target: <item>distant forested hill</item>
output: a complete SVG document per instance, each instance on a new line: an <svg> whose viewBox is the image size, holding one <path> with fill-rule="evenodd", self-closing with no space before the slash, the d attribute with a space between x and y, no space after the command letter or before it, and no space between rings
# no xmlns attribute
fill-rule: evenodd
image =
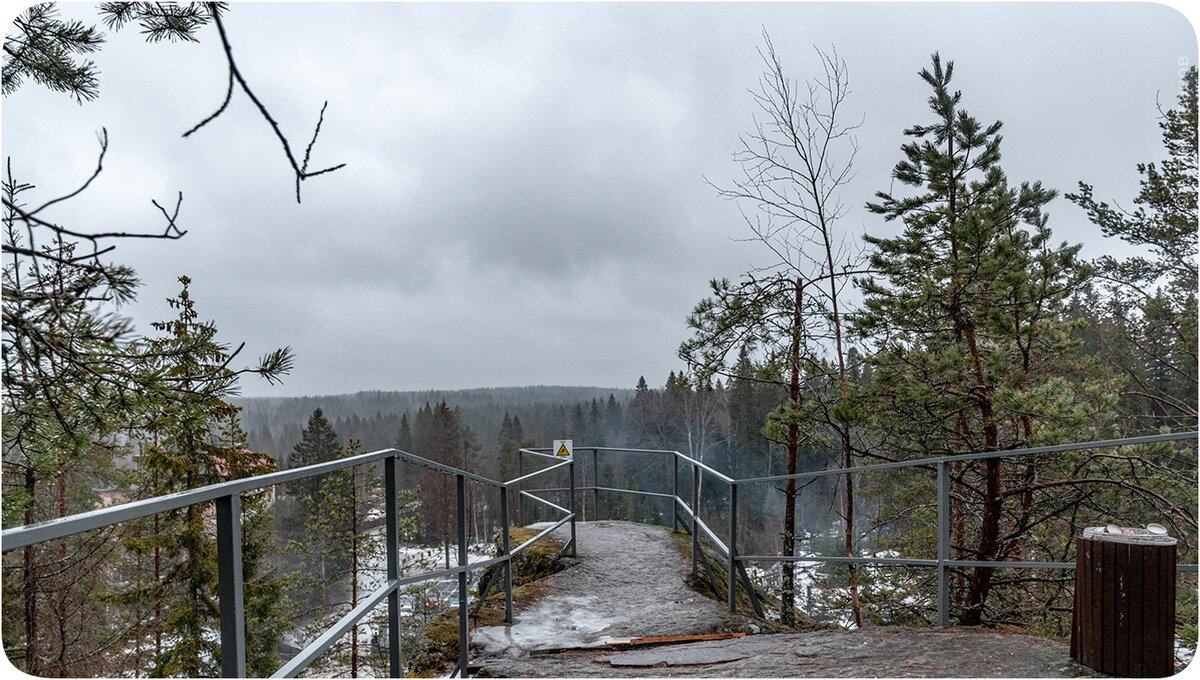
<svg viewBox="0 0 1200 680"><path fill-rule="evenodd" d="M319 396L242 398L234 401L243 408L242 424L249 434L251 448L270 453L282 462L300 438L306 419L319 407L333 424L342 441L351 438L360 439L367 450L395 446L402 419L406 416L411 425L418 410L426 404L434 405L443 400L460 411L461 422L472 430L484 456L496 448L501 424L506 413L520 418L525 438L538 446L549 446L553 438L573 437L578 441L588 436L590 415L606 412L610 396L623 411L633 395L633 389L559 386L531 386L457 390L399 391L366 391L357 393Z"/></svg>

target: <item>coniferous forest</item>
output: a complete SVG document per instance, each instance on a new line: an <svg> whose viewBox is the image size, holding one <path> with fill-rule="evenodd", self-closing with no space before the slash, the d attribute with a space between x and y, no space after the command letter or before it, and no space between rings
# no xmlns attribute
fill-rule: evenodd
<svg viewBox="0 0 1200 680"><path fill-rule="evenodd" d="M763 29L757 45L760 76L735 94L748 110L727 179L708 179L710 200L738 206L727 237L752 244L759 260L733 277L714 271L706 293L679 319L675 370L656 376L633 364L606 386L516 386L244 397L243 384L283 385L302 361L284 337L255 361L221 331L221 301L199 298L192 277L179 275L166 317L139 329L128 316L142 283L121 250L143 240L186 263L183 198L153 201L153 227L118 227L84 210L67 223L55 210L81 203L114 148L102 130L92 164L59 194L25 180L20 158L8 158L3 175L3 524L6 529L222 482L393 447L493 479L510 480L538 465L517 452L572 438L587 485L671 493L673 470L656 454L613 451L591 458L585 447L675 450L736 480L1197 429L1197 68L1180 68L1178 91L1158 101L1158 144L1136 162L1137 193L1111 197L1082 175L1075 186L1052 186L1004 156L1013 133L958 76L975 65L934 51L901 86L918 113L897 135L889 173L858 166L859 135L871 112L858 110L850 66L867 58L823 49L796 67L778 37ZM3 647L11 664L34 676L212 676L220 673L216 540L212 504L202 504L3 553ZM1179 564L1197 562L1197 452L1195 439L955 464L950 471L952 559L1071 562L1077 537L1088 525L1162 523L1177 540ZM248 674L263 677L366 597L383 579L383 468L377 462L246 494L241 498ZM249 106L260 133L279 145L278 163L302 213L302 189L338 181L343 164L319 161L326 108L305 135L285 135L225 27L236 22L237 5L104 3L94 22L67 19L51 2L25 9L7 30L3 68L3 95L40 87L81 105L101 97L99 71L87 57L115 36L135 34L148 43L218 41L229 88L215 112L201 111L185 136L211 133L231 106ZM934 469L930 466L744 485L739 494L739 550L748 555L936 556ZM765 562L749 569L780 624L937 625L936 591L928 568ZM956 568L950 600L955 625L1005 626L1059 639L1070 635L1073 575L1069 570ZM400 479L404 568L413 573L451 565L456 537L453 478L408 465ZM357 677L387 674L378 616L355 628L314 667L318 674ZM579 494L581 517L673 525L674 504L667 499L602 492ZM427 629L454 603L435 584L406 591L405 642L411 664L429 648ZM468 539L477 553L487 551L501 528L499 502L483 490L467 496ZM1197 576L1179 575L1176 630L1181 661L1196 648ZM701 515L715 527L728 522L729 488L706 478L697 488ZM1104 254L1093 257L1055 231L1064 220L1085 221ZM849 205L851 181L873 187L870 201ZM553 514L529 508L521 523L550 519Z"/></svg>

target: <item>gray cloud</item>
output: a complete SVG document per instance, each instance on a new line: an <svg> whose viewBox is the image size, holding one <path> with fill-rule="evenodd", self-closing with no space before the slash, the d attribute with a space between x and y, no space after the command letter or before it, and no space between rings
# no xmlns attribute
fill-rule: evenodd
<svg viewBox="0 0 1200 680"><path fill-rule="evenodd" d="M721 201L702 179L723 183L736 171L729 154L751 125L761 26L769 29L790 73L802 78L813 65L812 45L835 46L850 66L853 112L865 115L856 179L846 193L848 233L890 230L860 207L876 190L885 189L907 125L927 119L926 90L915 75L935 49L955 60L966 107L983 120L1005 120L1005 166L1013 180L1039 179L1065 192L1085 178L1104 196L1129 197L1136 191L1135 163L1160 157L1154 97L1172 103L1178 61L1196 62L1195 34L1182 16L1158 5L822 4L574 5L234 4L227 22L242 69L296 144L303 144L324 99L331 102L313 163L348 162L345 170L304 183L304 205L294 205L289 170L269 129L241 97L218 120L186 141L178 136L214 109L225 90L220 46L207 34L198 45L146 45L133 33L116 35L96 59L102 70L101 99L83 106L29 85L3 102L3 143L19 175L50 192L73 188L94 165L94 132L107 125L113 144L103 177L56 216L69 223L155 227L150 198L169 199L183 189L186 238L178 243L123 243L116 258L135 266L146 282L139 303L127 310L140 324L171 315L162 300L176 291L175 276L189 273L202 314L215 319L226 339L246 340L249 355L288 343L299 352L298 368L282 389L247 383L250 395L543 383L631 385L641 373L654 383L678 365L673 350L686 335L683 319L714 276L733 276L768 259L760 249L731 240L748 234L734 205ZM1061 239L1086 242L1089 256L1107 249L1075 207L1059 199L1050 222Z"/></svg>

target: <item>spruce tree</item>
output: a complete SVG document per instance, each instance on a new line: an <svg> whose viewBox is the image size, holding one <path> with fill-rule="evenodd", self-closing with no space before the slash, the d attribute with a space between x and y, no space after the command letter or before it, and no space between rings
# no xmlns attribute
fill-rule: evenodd
<svg viewBox="0 0 1200 680"><path fill-rule="evenodd" d="M426 538L442 543L447 569L450 563L450 545L456 534L456 483L453 477L431 469L421 469L421 499L420 512L423 532ZM420 454L437 462L460 469L464 467L464 437L457 413L443 400L429 413L430 421L427 452Z"/></svg>
<svg viewBox="0 0 1200 680"><path fill-rule="evenodd" d="M499 431L497 443L499 480L508 480L517 477L517 449L522 446L521 438L517 431L519 420L515 421L506 410Z"/></svg>
<svg viewBox="0 0 1200 680"><path fill-rule="evenodd" d="M604 421L605 438L609 446L618 446L622 444L621 437L624 425L622 407L613 394L610 393L606 402Z"/></svg>
<svg viewBox="0 0 1200 680"><path fill-rule="evenodd" d="M413 447L413 437L407 413L402 415L395 446L403 451L411 452Z"/></svg>
<svg viewBox="0 0 1200 680"><path fill-rule="evenodd" d="M183 288L179 296L167 302L178 311L177 319L151 324L163 335L147 340L148 369L178 378L183 384L180 399L162 402L148 413L140 429L139 453L136 458L141 488L147 495L162 495L222 481L275 470L271 457L247 449L245 433L236 422L240 408L225 400L235 390L237 373L226 367L231 357L228 347L217 341L215 324L200 321L188 288L189 278L180 277ZM156 636L153 674L195 676L216 672L219 663L217 595L216 540L207 524L204 505L193 505L142 520L127 544L131 552L153 555L154 571L148 577L149 585L136 588L126 600L149 607L148 624L136 628L139 638L147 628ZM269 673L277 664L275 646L281 634L282 587L262 559L269 540L269 508L262 493L245 496L243 550L244 599L248 615L247 626L263 636L248 649L247 661L257 673Z"/></svg>
<svg viewBox="0 0 1200 680"><path fill-rule="evenodd" d="M428 401L417 412L413 422L413 453L426 457L430 455L428 451L430 447L433 427L433 409Z"/></svg>
<svg viewBox="0 0 1200 680"><path fill-rule="evenodd" d="M339 448L338 434L320 408L316 408L309 417L305 428L302 433L300 442L295 445L288 461L288 467L294 469L333 460ZM309 503L316 498L321 480L315 476L289 483L289 492L300 498L302 503Z"/></svg>

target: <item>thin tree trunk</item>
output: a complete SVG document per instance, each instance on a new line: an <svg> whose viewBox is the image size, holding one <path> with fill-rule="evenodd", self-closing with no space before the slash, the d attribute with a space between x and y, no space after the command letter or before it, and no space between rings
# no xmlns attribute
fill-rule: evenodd
<svg viewBox="0 0 1200 680"><path fill-rule="evenodd" d="M351 525L350 529L351 539L351 610L358 606L359 547L358 534L358 517L357 468L351 470ZM358 625L351 627L350 677L358 678Z"/></svg>
<svg viewBox="0 0 1200 680"><path fill-rule="evenodd" d="M154 616L153 620L155 641L154 648L154 668L160 668L162 656L162 595L159 589L162 577L162 562L161 547L159 543L161 515L155 513L153 517L154 535L154 581L155 585L154 594ZM155 493L159 493L158 480L158 473L154 472L153 479Z"/></svg>
<svg viewBox="0 0 1200 680"><path fill-rule="evenodd" d="M26 673L37 677L42 674L39 658L37 621L38 617L37 606L37 576L34 555L34 545L23 548L23 569L22 573L23 585L24 623L26 647ZM25 490L28 496L27 505L24 516L26 526L35 522L34 510L36 494L36 475L31 463L25 470L24 479Z"/></svg>
<svg viewBox="0 0 1200 680"><path fill-rule="evenodd" d="M793 409L798 411L800 404L800 374L799 370L803 295L803 283L798 277L794 284L794 308L792 324L792 338L789 357L791 370L789 396ZM796 479L790 478L786 482L783 546L783 556L792 557L795 553L796 511ZM788 625L795 625L795 563L786 560L783 564L781 595L781 623ZM796 474L799 443L798 425L793 418L788 427L787 454L787 475Z"/></svg>
<svg viewBox="0 0 1200 680"><path fill-rule="evenodd" d="M977 548L978 560L993 560L998 552L1001 519L1001 461L995 458L984 460L984 509ZM983 424L985 451L998 451L998 433L990 391L985 382L981 358L973 330L968 327L964 335L971 353L976 382L977 402ZM991 587L994 567L976 567L972 577L962 622L966 625L979 625L982 621L982 610Z"/></svg>
<svg viewBox="0 0 1200 680"><path fill-rule="evenodd" d="M66 606L72 580L69 576L66 581L59 580L57 587L51 586L56 590L57 606L54 613L57 620L58 628L56 666L49 666L44 670L48 673L62 676L73 675L66 667L66 659L67 655L66 646L69 612L78 608ZM61 518L66 517L67 513L66 494L66 478L65 471L61 466L56 473L56 517ZM65 563L67 558L67 546L65 540L58 540L56 548L57 558L60 563Z"/></svg>
<svg viewBox="0 0 1200 680"><path fill-rule="evenodd" d="M818 202L816 207L826 258L826 270L828 277L837 362L841 401L845 402L848 397L848 389L836 273L829 227L822 202ZM847 557L855 557L854 504L854 485L852 473L847 472L844 476L845 492L845 523L844 546ZM857 564L849 563L848 587L850 592L852 613L856 627L861 628L863 624L861 604L858 593ZM843 467L849 469L854 465L849 425L844 423L838 429L840 434L843 454ZM814 195L819 195L817 184L813 176Z"/></svg>

